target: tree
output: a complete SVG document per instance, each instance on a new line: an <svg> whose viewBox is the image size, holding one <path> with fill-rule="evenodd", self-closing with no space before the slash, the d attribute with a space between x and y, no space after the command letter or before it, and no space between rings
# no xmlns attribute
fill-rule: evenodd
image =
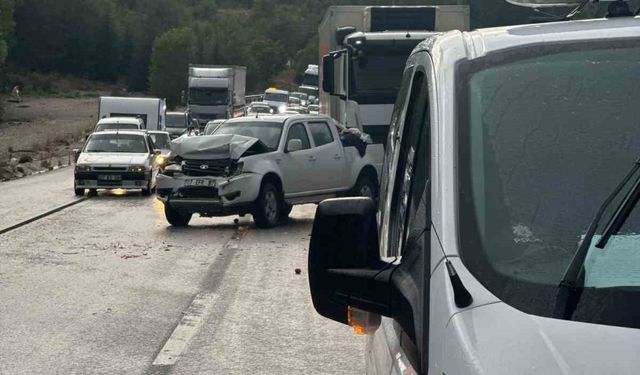
<svg viewBox="0 0 640 375"><path fill-rule="evenodd" d="M196 42L191 29L187 28L169 30L156 39L152 50L149 83L151 91L154 95L162 98L166 98L168 107L172 109L180 103L181 93L187 86L188 67L193 58Z"/></svg>

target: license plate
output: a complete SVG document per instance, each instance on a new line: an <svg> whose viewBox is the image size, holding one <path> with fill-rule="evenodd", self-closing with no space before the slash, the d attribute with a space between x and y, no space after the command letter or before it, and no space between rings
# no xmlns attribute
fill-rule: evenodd
<svg viewBox="0 0 640 375"><path fill-rule="evenodd" d="M188 179L185 181L185 185L188 186L216 187L216 182L215 180L207 179Z"/></svg>
<svg viewBox="0 0 640 375"><path fill-rule="evenodd" d="M98 180L111 181L118 181L122 180L122 176L120 175L98 175Z"/></svg>

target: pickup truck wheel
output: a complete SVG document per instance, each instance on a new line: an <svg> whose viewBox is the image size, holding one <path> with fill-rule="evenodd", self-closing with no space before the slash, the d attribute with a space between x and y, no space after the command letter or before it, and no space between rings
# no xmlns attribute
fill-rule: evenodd
<svg viewBox="0 0 640 375"><path fill-rule="evenodd" d="M180 227L184 227L188 226L189 221L191 220L192 214L183 214L173 208L169 204L165 204L164 209L166 218L169 223L174 226Z"/></svg>
<svg viewBox="0 0 640 375"><path fill-rule="evenodd" d="M152 190L151 181L149 181L147 185L147 188L143 188L141 191L141 192L143 196L147 196L151 195Z"/></svg>
<svg viewBox="0 0 640 375"><path fill-rule="evenodd" d="M75 188L74 186L74 190L75 196L84 196L85 190L84 188Z"/></svg>
<svg viewBox="0 0 640 375"><path fill-rule="evenodd" d="M88 196L92 197L97 196L97 189L89 189L89 191Z"/></svg>
<svg viewBox="0 0 640 375"><path fill-rule="evenodd" d="M378 199L378 193L377 186L373 179L369 176L365 174L365 175L360 176L352 192L352 196L360 196L367 197L371 198L375 200Z"/></svg>
<svg viewBox="0 0 640 375"><path fill-rule="evenodd" d="M257 227L262 228L271 228L277 225L282 215L282 209L283 205L281 199L281 195L276 187L271 183L268 182L263 184L258 198L255 203L255 207L253 213L252 213L254 221Z"/></svg>
<svg viewBox="0 0 640 375"><path fill-rule="evenodd" d="M282 218L287 218L291 212L294 206L287 203L285 203L283 204L282 213Z"/></svg>

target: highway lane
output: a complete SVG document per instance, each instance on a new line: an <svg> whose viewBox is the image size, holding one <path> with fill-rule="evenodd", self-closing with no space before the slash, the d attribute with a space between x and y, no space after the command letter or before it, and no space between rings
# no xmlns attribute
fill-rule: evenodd
<svg viewBox="0 0 640 375"><path fill-rule="evenodd" d="M271 230L258 230L247 216L236 224L233 217L194 220L189 228L179 229L168 227L159 202L135 193L123 195L104 194L0 236L0 373L23 374L66 373L231 373L279 373L356 374L364 371L364 338L353 336L349 329L319 317L314 311L309 297L306 264L308 238L315 206L295 207L291 223ZM178 357L162 362L162 349L177 350ZM57 174L51 174L52 186L63 186ZM191 326L194 318L199 322L192 331L179 328ZM59 190L57 197L74 197ZM295 272L295 267L303 270L299 276ZM42 185L47 188L46 173ZM189 342L179 343L186 336Z"/></svg>
<svg viewBox="0 0 640 375"><path fill-rule="evenodd" d="M4 228L43 212L58 207L75 199L73 188L73 167L67 167L41 174L34 175L19 179L0 183L0 228Z"/></svg>

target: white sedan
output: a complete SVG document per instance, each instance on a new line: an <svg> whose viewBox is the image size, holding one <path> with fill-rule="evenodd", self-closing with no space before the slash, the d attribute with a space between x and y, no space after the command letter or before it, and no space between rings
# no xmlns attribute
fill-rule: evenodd
<svg viewBox="0 0 640 375"><path fill-rule="evenodd" d="M155 161L156 156L161 152L154 150L152 141L147 133L138 131L105 131L91 134L87 140L77 159L74 176L74 191L77 196L82 196L87 188L93 193L98 189L141 189L143 195L149 195L155 187L158 168Z"/></svg>

